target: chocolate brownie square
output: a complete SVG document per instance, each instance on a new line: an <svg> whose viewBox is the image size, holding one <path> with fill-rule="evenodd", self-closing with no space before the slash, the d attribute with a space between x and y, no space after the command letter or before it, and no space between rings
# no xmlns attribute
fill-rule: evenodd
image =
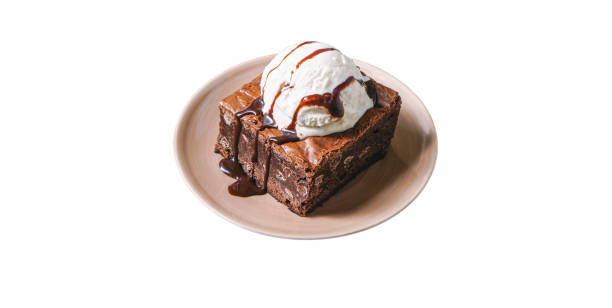
<svg viewBox="0 0 612 308"><path fill-rule="evenodd" d="M275 128L263 128L263 118L261 114L251 113L245 115L239 113L248 109L260 95L259 76L219 102L220 117L219 126L219 134L214 152L220 153L226 160L235 160L244 172L243 181L251 180L260 193L266 191L296 214L306 216L369 165L384 157L390 144L397 122L401 104L401 99L397 92L372 80L377 97L377 104L366 112L353 128L341 132L319 137L308 137L302 140L280 144L271 141L283 133Z"/></svg>

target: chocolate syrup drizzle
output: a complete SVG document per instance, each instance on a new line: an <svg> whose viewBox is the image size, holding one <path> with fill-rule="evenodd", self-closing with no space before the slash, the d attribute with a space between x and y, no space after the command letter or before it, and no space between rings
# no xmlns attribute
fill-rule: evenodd
<svg viewBox="0 0 612 308"><path fill-rule="evenodd" d="M264 82L264 86L261 88L262 96L263 98L263 91L268 80L268 78L271 72L278 68L290 54L291 54L296 50L302 46L305 45L310 44L315 42L313 41L306 41L299 44L293 49L283 57L283 58L279 63L279 64L274 67L266 74L266 78Z"/></svg>
<svg viewBox="0 0 612 308"><path fill-rule="evenodd" d="M322 48L314 51L302 59L297 63L295 68L291 71L291 75L290 79L289 84L285 82L281 83L273 100L268 114L273 114L275 103L278 98L282 92L286 88L290 88L293 86L289 86L293 77L294 72L306 61L313 58L319 54L328 51L332 51L337 49L333 48ZM270 73L280 66L283 62L289 55L300 47L307 44L313 43L313 41L308 41L302 43L298 45L293 49L280 61L278 65L273 68L266 74L266 78L264 82L264 86L261 89L263 99L264 89L267 83Z"/></svg>
<svg viewBox="0 0 612 308"><path fill-rule="evenodd" d="M262 116L262 125L258 130L257 136L261 130L268 128L277 128L273 115L273 110L276 100L284 89L288 87L287 83L282 83L279 88L268 113L264 114L262 110L264 106L263 98L263 88L261 89L262 95L252 101L249 107L235 114L237 125L234 135L233 154L232 159L223 158L219 164L221 171L237 181L227 187L230 194L243 197L265 194L267 190L267 184L268 180L272 147L269 150L264 173L263 188L258 187L254 182L243 170L238 160L238 148L242 127L241 118L247 115ZM343 117L344 113L343 105L339 98L340 92L350 85L351 81L357 81L361 84L365 84L367 95L374 101L374 106L378 105L377 94L372 80L362 81L351 76L334 88L331 93L309 95L302 98L292 117L292 121L288 127L282 130L282 134L270 137L270 141L279 145L300 140L295 130L298 113L303 107L318 106L326 108L332 117ZM297 63L295 70L291 74L303 63L321 53L328 51L335 50L334 48L317 49ZM301 46L312 43L312 41L300 43L284 57L279 64L268 72L264 86L271 71L275 69L294 51ZM258 138L256 135L251 161L256 163L258 150Z"/></svg>
<svg viewBox="0 0 612 308"><path fill-rule="evenodd" d="M343 82L334 88L331 93L318 94L314 94L303 97L300 102L293 115L292 120L286 129L283 129L281 135L269 138L271 141L278 144L282 144L288 142L298 141L299 139L296 133L296 127L298 115L300 110L305 107L318 106L326 108L332 117L343 117L344 113L343 105L339 98L340 92L350 85L353 80L365 85L367 95L373 100L375 106L377 106L378 101L376 91L373 83L371 79L367 81L363 81L350 76Z"/></svg>
<svg viewBox="0 0 612 308"><path fill-rule="evenodd" d="M283 129L281 135L272 137L269 139L273 142L279 144L296 141L300 140L295 131L295 123L297 116L297 114L302 107L302 101L300 104L296 110L293 117L292 124L287 127L287 129ZM335 48L322 48L314 51L299 61L291 72L290 83L295 71L305 62L324 52L336 50ZM268 123L274 123L273 114L275 103L282 92L285 88L290 88L287 83L283 82L279 87L268 112L264 117L268 119ZM343 111L342 104L338 104L342 108L342 112L338 117L343 117ZM336 116L328 106L327 106L332 116ZM304 44L301 44L291 51L292 52ZM314 101L310 106L317 105ZM338 92L342 90L346 85L341 88ZM267 81L267 78L263 85L268 82ZM337 91L334 88L334 93Z"/></svg>
<svg viewBox="0 0 612 308"><path fill-rule="evenodd" d="M287 85L287 83L283 82L279 87L275 96L271 104L271 106L269 112L265 114L267 114L273 121L272 116L275 104L276 101L284 89ZM263 94L262 95L262 100L263 98ZM262 91L263 92L263 88ZM293 74L293 71L292 72Z"/></svg>
<svg viewBox="0 0 612 308"><path fill-rule="evenodd" d="M296 70L306 61L313 58L317 55L323 52L337 50L334 48L321 48L323 49L318 49L314 51L310 54L298 62L295 69Z"/></svg>

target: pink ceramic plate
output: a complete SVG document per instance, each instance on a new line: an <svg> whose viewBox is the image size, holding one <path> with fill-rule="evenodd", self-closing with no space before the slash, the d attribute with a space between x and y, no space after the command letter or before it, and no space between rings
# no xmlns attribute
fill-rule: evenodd
<svg viewBox="0 0 612 308"><path fill-rule="evenodd" d="M374 226L397 214L411 203L425 186L433 170L437 154L437 138L434 124L424 105L408 87L392 76L378 68L361 61L354 61L365 73L377 81L399 92L403 101L398 124L387 156L364 171L316 210L308 217L299 217L268 195L240 198L228 194L227 187L233 180L219 171L218 164L221 156L212 152L218 131L218 102L263 71L264 67L272 59L271 55L254 59L227 70L209 82L192 98L179 123L176 136L176 151L179 164L190 186L212 210L233 223L253 231L280 237L306 239L327 238L354 233Z"/></svg>

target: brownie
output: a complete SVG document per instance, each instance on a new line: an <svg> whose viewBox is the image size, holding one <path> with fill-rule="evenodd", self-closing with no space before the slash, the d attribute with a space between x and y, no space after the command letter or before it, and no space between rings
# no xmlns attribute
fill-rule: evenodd
<svg viewBox="0 0 612 308"><path fill-rule="evenodd" d="M224 99L219 104L220 115L219 132L214 152L220 153L226 160L236 158L244 172L261 191L266 191L296 214L306 216L369 165L384 157L390 144L397 122L401 103L401 99L397 92L372 80L377 96L377 105L366 112L353 128L346 131L319 137L308 137L302 140L280 144L272 142L269 138L281 135L281 131L275 128L262 128L262 114L249 114L239 118L236 114L248 108L260 95L259 76Z"/></svg>

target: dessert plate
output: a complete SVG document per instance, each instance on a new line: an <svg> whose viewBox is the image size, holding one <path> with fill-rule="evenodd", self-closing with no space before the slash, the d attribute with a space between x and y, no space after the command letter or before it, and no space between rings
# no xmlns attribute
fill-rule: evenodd
<svg viewBox="0 0 612 308"><path fill-rule="evenodd" d="M425 186L433 171L437 155L437 136L433 122L427 110L415 94L404 84L383 70L361 61L355 60L356 64L368 75L378 82L399 92L402 100L402 105L396 130L388 153L385 158L366 169L307 217L297 216L269 195L254 196L245 198L229 195L227 188L234 180L220 172L218 165L221 156L213 152L218 132L219 113L217 103L263 71L266 64L272 59L273 54L251 60L227 70L203 86L191 100L183 114L176 132L176 152L179 165L187 181L195 193L216 213L237 225L256 232L279 237L305 239L329 238L358 232L379 224L399 213L413 201Z"/></svg>

